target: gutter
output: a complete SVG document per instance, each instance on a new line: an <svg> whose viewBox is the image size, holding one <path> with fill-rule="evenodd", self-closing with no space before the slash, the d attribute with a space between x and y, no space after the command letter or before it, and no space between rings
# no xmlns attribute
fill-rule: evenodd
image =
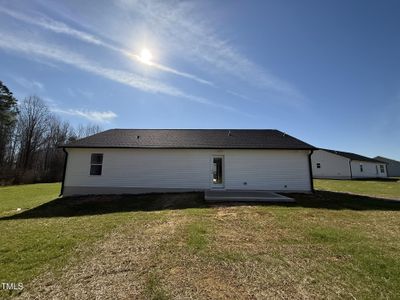
<svg viewBox="0 0 400 300"><path fill-rule="evenodd" d="M68 157L68 153L65 149L65 147L62 148L64 153L65 153L64 165L63 172L62 181L61 190L59 196L60 198L63 194L64 190L64 185L66 172Z"/></svg>
<svg viewBox="0 0 400 300"><path fill-rule="evenodd" d="M352 172L351 161L353 160L349 159L349 163L350 173L350 179L353 179Z"/></svg>
<svg viewBox="0 0 400 300"><path fill-rule="evenodd" d="M199 147L184 146L180 147L168 146L159 147L155 146L134 146L136 147L130 146L75 146L65 145L69 148L88 149L199 149L222 150L317 150L310 148L281 148L271 147L267 148L253 147L215 147L197 146Z"/></svg>
<svg viewBox="0 0 400 300"><path fill-rule="evenodd" d="M314 188L313 179L312 169L311 156L313 154L314 150L312 149L308 155L309 172L310 178L310 182L311 192L313 193L315 192Z"/></svg>

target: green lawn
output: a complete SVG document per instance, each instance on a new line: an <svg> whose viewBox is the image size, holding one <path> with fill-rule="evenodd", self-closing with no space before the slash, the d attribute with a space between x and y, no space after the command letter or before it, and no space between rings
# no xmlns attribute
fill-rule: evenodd
<svg viewBox="0 0 400 300"><path fill-rule="evenodd" d="M379 180L369 180L365 181L361 180L328 180L314 179L315 189L320 190L338 192L343 192L356 194L361 195L380 197L392 199L400 199L400 180L393 179L393 181Z"/></svg>
<svg viewBox="0 0 400 300"><path fill-rule="evenodd" d="M17 209L25 210L39 205L57 197L60 192L61 184L48 183L46 184L35 184L12 186L0 187L0 217L5 215L12 214L16 213Z"/></svg>
<svg viewBox="0 0 400 300"><path fill-rule="evenodd" d="M362 298L399 298L400 285L400 202L320 190L313 195L293 195L298 203L282 205L241 204L205 205L200 193L129 196L93 196L57 199L60 184L41 184L0 188L1 235L0 240L0 282L22 282L25 286L19 296L23 298L121 298L144 299L192 298L196 299L213 298L243 299L254 298ZM356 193L344 180L335 183L336 191ZM364 193L372 182L353 182L352 188L358 188ZM316 181L317 188L333 187L331 181ZM0 291L0 298L16 296L19 292ZM372 190L372 195L387 196L380 190ZM397 185L397 181L380 184Z"/></svg>

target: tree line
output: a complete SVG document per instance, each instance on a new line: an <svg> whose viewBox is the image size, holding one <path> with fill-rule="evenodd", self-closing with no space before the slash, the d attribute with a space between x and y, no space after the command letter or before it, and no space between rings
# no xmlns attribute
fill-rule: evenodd
<svg viewBox="0 0 400 300"><path fill-rule="evenodd" d="M0 80L0 185L11 184L46 182L53 182L62 180L64 161L64 154L62 150L59 146L74 140L100 132L101 128L97 125L81 125L74 127L68 122L57 117L40 97L33 95L27 97L20 102L16 99L11 91Z"/></svg>

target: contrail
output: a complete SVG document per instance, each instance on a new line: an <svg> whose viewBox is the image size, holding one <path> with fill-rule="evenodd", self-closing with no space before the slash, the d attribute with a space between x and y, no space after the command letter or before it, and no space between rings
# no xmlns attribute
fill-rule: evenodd
<svg viewBox="0 0 400 300"><path fill-rule="evenodd" d="M0 12L26 23L32 24L57 33L65 34L85 42L104 47L122 54L139 62L144 63L141 59L139 55L122 48L116 47L106 42L94 35L72 28L66 24L42 15L35 18L25 14L2 7L0 7ZM159 64L155 62L146 62L145 64L162 71L193 80L200 83L212 86L215 86L212 82L198 77L194 75L174 69L170 67Z"/></svg>

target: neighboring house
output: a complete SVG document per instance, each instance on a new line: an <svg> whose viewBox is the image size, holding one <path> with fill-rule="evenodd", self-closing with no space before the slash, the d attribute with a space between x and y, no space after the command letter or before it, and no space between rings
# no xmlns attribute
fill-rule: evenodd
<svg viewBox="0 0 400 300"><path fill-rule="evenodd" d="M386 164L375 159L348 152L338 151L326 149L320 149L313 152L312 157L312 172L314 178L350 179L355 178L376 178L387 177Z"/></svg>
<svg viewBox="0 0 400 300"><path fill-rule="evenodd" d="M151 129L112 129L61 146L66 153L66 162L61 194L65 195L86 194L107 194L194 191L203 191L211 189L240 190L263 190L285 192L309 192L313 191L310 156L315 147L277 130L232 130L218 129L214 130L198 129L189 130Z"/></svg>
<svg viewBox="0 0 400 300"><path fill-rule="evenodd" d="M387 175L390 177L400 177L400 161L398 161L384 157L380 156L378 156L373 159L386 163L387 165Z"/></svg>

